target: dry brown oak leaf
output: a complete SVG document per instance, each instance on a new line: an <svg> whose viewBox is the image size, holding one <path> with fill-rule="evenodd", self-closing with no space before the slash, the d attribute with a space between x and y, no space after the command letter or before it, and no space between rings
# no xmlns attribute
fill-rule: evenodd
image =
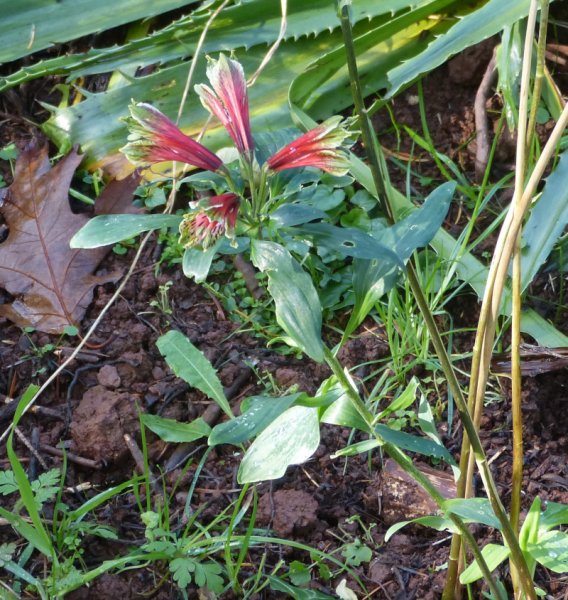
<svg viewBox="0 0 568 600"><path fill-rule="evenodd" d="M108 247L91 250L71 249L68 241L88 221L88 215L71 213L68 194L73 175L82 158L74 150L51 169L46 144L41 147L31 146L22 152L16 164L14 180L5 197L5 201L0 210L9 229L8 237L0 246L0 285L14 298L11 303L0 305L0 314L21 327L31 326L40 331L48 333L61 333L67 325L78 325L92 299L95 286L117 278L117 272L98 276L92 275L99 263L108 251ZM112 182L97 201L108 206L96 212L127 212L136 183L132 177L122 182Z"/></svg>

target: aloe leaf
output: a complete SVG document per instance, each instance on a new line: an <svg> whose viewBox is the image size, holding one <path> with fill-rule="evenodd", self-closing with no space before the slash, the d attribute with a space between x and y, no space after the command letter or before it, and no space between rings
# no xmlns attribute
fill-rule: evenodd
<svg viewBox="0 0 568 600"><path fill-rule="evenodd" d="M311 279L302 269L297 262L284 247L272 242L256 240L252 242L251 258L256 267L261 271L267 273L269 281L268 289L275 302L277 322L300 349L317 362L323 362L323 345L321 339L322 318L320 301Z"/></svg>
<svg viewBox="0 0 568 600"><path fill-rule="evenodd" d="M224 393L222 385L214 368L201 351L197 348L179 331L171 330L159 338L156 343L159 350L174 373L192 386L198 389L210 398L214 400L229 417L233 417L232 411Z"/></svg>
<svg viewBox="0 0 568 600"><path fill-rule="evenodd" d="M457 22L441 36L437 37L427 48L413 59L405 62L388 73L389 85L388 97L392 97L400 88L420 75L432 70L442 64L452 56L463 49L478 43L500 32L505 25L510 25L523 18L528 14L530 0L505 1L501 0L491 0L466 14L462 14Z"/></svg>
<svg viewBox="0 0 568 600"><path fill-rule="evenodd" d="M46 2L35 0L19 0L13 3L4 3L0 23L2 34L2 43L0 47L0 63L9 62L59 43L115 27L136 20L153 16L178 8L187 4L186 0L155 0L151 2L141 2L137 0L100 0L95 3L90 0L58 0L54 2Z"/></svg>

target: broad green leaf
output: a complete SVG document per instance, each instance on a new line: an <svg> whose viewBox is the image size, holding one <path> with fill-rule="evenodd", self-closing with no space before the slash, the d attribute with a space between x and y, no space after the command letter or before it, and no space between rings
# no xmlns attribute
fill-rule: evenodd
<svg viewBox="0 0 568 600"><path fill-rule="evenodd" d="M126 23L160 14L187 5L187 0L155 0L151 3L139 2L139 0L101 0L95 4L89 0L59 0L55 1L19 0L16 2L3 3L0 24L2 31L2 43L0 47L0 63L9 62L51 46L93 33L117 27Z"/></svg>
<svg viewBox="0 0 568 600"><path fill-rule="evenodd" d="M216 425L211 432L208 442L210 446L222 444L239 444L252 438L263 430L286 410L295 403L302 394L299 393L278 398L263 396L258 396L247 399L247 409L243 414L229 421Z"/></svg>
<svg viewBox="0 0 568 600"><path fill-rule="evenodd" d="M500 565L509 555L510 551L505 546L493 544L487 544L482 550L482 555L490 571L492 571ZM483 575L476 561L474 561L468 568L464 570L460 576L460 583L464 585L471 583L483 577Z"/></svg>
<svg viewBox="0 0 568 600"><path fill-rule="evenodd" d="M402 431L397 431L381 424L375 425L375 430L384 441L392 444L402 449L424 455L444 459L448 464L455 465L454 459L445 447L432 441L431 439L415 436Z"/></svg>
<svg viewBox="0 0 568 600"><path fill-rule="evenodd" d="M435 529L438 531L442 531L447 530L453 532L457 530L450 519L440 516L426 516L424 517L419 517L415 519L403 521L395 524L390 527L385 534L384 540L386 544L392 536L404 527L410 524L418 524Z"/></svg>
<svg viewBox="0 0 568 600"><path fill-rule="evenodd" d="M178 443L191 442L202 437L208 436L211 431L210 426L200 417L189 423L180 422L173 419L164 418L157 415L143 414L141 417L142 423L149 429L163 440L169 442Z"/></svg>
<svg viewBox="0 0 568 600"><path fill-rule="evenodd" d="M523 229L522 240L523 244L521 257L522 289L525 290L532 281L541 267L548 257L554 246L562 235L568 223L568 187L565 183L568 179L568 151L564 151L559 161L551 175L547 178L545 187L537 203L532 209Z"/></svg>
<svg viewBox="0 0 568 600"><path fill-rule="evenodd" d="M228 416L232 418L233 416L230 406L225 396L222 385L215 370L202 352L198 349L181 333L175 330L171 330L157 340L156 345L175 375L179 377L215 401Z"/></svg>
<svg viewBox="0 0 568 600"><path fill-rule="evenodd" d="M193 248L189 248L185 249L182 261L182 266L184 274L186 277L194 279L196 283L200 283L206 280L213 260L222 239L213 246L204 251Z"/></svg>
<svg viewBox="0 0 568 600"><path fill-rule="evenodd" d="M561 531L549 531L539 536L538 542L527 545L527 550L532 558L545 567L557 573L564 573L568 572L568 534Z"/></svg>
<svg viewBox="0 0 568 600"><path fill-rule="evenodd" d="M301 204L294 204L288 203L281 206L270 214L270 219L280 227L285 226L289 227L304 224L317 219L323 219L327 217L327 214L322 210Z"/></svg>
<svg viewBox="0 0 568 600"><path fill-rule="evenodd" d="M319 298L310 278L286 249L278 244L271 242L256 240L252 242L251 259L257 268L268 275L268 289L275 302L277 322L298 347L315 361L323 362L323 347L321 339L321 328L322 318Z"/></svg>
<svg viewBox="0 0 568 600"><path fill-rule="evenodd" d="M387 97L392 97L401 87L420 75L432 70L442 64L453 55L462 50L480 42L500 32L505 25L510 25L523 18L528 14L530 0L516 0L512 1L491 0L475 10L466 11L470 14L465 14L442 36L437 37L426 49L414 58L393 69L388 75L390 87Z"/></svg>
<svg viewBox="0 0 568 600"><path fill-rule="evenodd" d="M284 412L265 429L252 444L246 453L239 468L238 477L239 484L277 479L283 476L288 466L303 463L311 457L318 447L320 438L319 422L316 408L293 406Z"/></svg>
<svg viewBox="0 0 568 600"><path fill-rule="evenodd" d="M140 233L164 227L178 228L182 218L180 216L159 214L151 215L119 214L121 215L105 215L97 216L88 221L70 240L70 247L75 248L95 248L119 242L136 236Z"/></svg>
<svg viewBox="0 0 568 600"><path fill-rule="evenodd" d="M480 523L500 530L501 525L494 512L488 499L484 498L456 498L456 499L445 500L443 509L447 512L454 514L470 522Z"/></svg>

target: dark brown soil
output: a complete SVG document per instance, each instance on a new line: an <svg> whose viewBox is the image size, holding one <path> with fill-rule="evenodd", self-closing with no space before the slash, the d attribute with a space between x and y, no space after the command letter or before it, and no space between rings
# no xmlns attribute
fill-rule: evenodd
<svg viewBox="0 0 568 600"><path fill-rule="evenodd" d="M181 330L215 365L224 386L232 390L234 408L242 398L262 391L260 376L270 375L281 390L293 385L312 394L328 373L325 367L267 350L264 340L241 331L219 303L207 291L184 278L178 266L155 269L160 250L153 241L119 299L102 320L88 350L83 351L38 402L49 410L28 415L21 426L27 437L37 428L41 445L53 447L63 444L76 457L68 463L65 485L69 488L88 483L87 491L66 494L65 502L73 507L95 493L130 478L137 467L124 435L139 440L138 410L188 422L207 412L210 402L173 376L155 345L157 338L171 328ZM381 479L382 463L379 453L343 460L329 457L347 443L351 431L324 425L321 444L313 458L304 465L289 469L283 479L257 486L259 500L256 527L270 530L274 535L298 541L328 553L359 538L373 549L372 560L354 569L370 593L366 598L420 600L439 598L444 581L449 537L421 528L404 529L384 545L385 523L408 518L403 509L393 516L392 507L385 506ZM564 370L525 380L526 457L524 485L526 509L536 494L544 501L568 502L568 418L566 389L568 374ZM436 149L452 158L468 176L473 176L474 140L473 99L492 49L488 43L459 57L430 75L424 83L428 122ZM28 335L10 323L0 319L0 397L18 397L29 383L43 381L42 368L51 371L70 350L52 337L35 333ZM197 481L190 508L203 510L199 518L206 524L239 496L235 475L240 461L233 447L217 447L210 452ZM75 599L179 598L179 593L169 580L166 567L153 565L147 569L105 575L68 597ZM506 503L508 499L511 473L509 387L505 379L493 382L498 400L487 407L482 425L482 437ZM144 532L134 494L117 498L97 512L97 519L117 529L120 542L88 542L83 560L91 567L142 542ZM181 479L169 507L173 519L182 513L199 461L206 449L203 444L193 444L171 464L176 447L148 434L149 458L153 472L163 472L167 491ZM350 367L388 356L388 344L380 329L365 327L343 352L342 359ZM252 550L244 564L252 573L263 552L267 552L267 570L283 557L288 563L297 558L309 565L310 558L303 552L275 544ZM422 132L414 89L410 89L394 103L396 122ZM463 294L449 307L460 326L474 326L478 300ZM385 145L398 154L412 151L410 139L404 135L398 148L386 113L379 113L375 123ZM85 332L113 294L115 283L97 287L95 299L80 328ZM536 581L555 599L565 598L568 591L566 580L537 569ZM2 135L0 143L29 140L30 131L18 117ZM174 282L169 291L170 315L150 306L162 284ZM126 271L133 254L122 256L109 253L102 269ZM440 174L424 152L416 166L422 176L438 179ZM462 430L455 424L445 442L451 450L458 453ZM329 583L315 582L313 587L331 594L344 574ZM48 343L59 343L57 351L41 356L31 351ZM28 448L16 441L17 453L24 462L32 460ZM61 458L41 452L48 467L61 466ZM459 229L468 217L465 209L453 221L448 227ZM0 542L15 539L10 529L0 524ZM472 336L462 336L459 351L470 351ZM393 169L393 178L404 190L405 174ZM0 468L9 468L4 447L0 451ZM507 148L503 148L500 169L508 168ZM0 411L3 427L9 423L10 410ZM278 598L278 593L265 591L259 598ZM360 594L357 584L348 576L349 585ZM358 515L368 531L351 519Z"/></svg>

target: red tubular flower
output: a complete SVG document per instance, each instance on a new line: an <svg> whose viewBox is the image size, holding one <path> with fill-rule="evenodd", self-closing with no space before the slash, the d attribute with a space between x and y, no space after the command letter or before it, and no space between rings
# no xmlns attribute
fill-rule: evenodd
<svg viewBox="0 0 568 600"><path fill-rule="evenodd" d="M349 162L347 157L341 150L344 141L349 137L350 133L342 122L341 117L333 117L304 134L283 148L267 160L268 167L274 171L278 171L305 166L314 167L335 175L343 175L349 170Z"/></svg>
<svg viewBox="0 0 568 600"><path fill-rule="evenodd" d="M236 60L228 59L221 53L218 60L210 60L207 69L207 76L213 89L203 84L195 86L195 90L198 94L204 107L219 119L233 140L240 153L251 153L254 147L250 124L248 100L245 77L242 66Z"/></svg>
<svg viewBox="0 0 568 600"><path fill-rule="evenodd" d="M162 113L151 105L144 103L130 105L131 116L125 119L130 131L128 138L129 143L121 149L130 162L139 167L146 167L152 164L167 161L177 161L210 171L217 171L223 164L220 158L204 146L187 136L169 119Z"/></svg>
<svg viewBox="0 0 568 600"><path fill-rule="evenodd" d="M179 242L186 248L197 247L205 250L224 234L228 237L233 237L240 203L237 195L233 193L229 193L208 198L203 205L191 212L186 214L179 228L180 234Z"/></svg>

